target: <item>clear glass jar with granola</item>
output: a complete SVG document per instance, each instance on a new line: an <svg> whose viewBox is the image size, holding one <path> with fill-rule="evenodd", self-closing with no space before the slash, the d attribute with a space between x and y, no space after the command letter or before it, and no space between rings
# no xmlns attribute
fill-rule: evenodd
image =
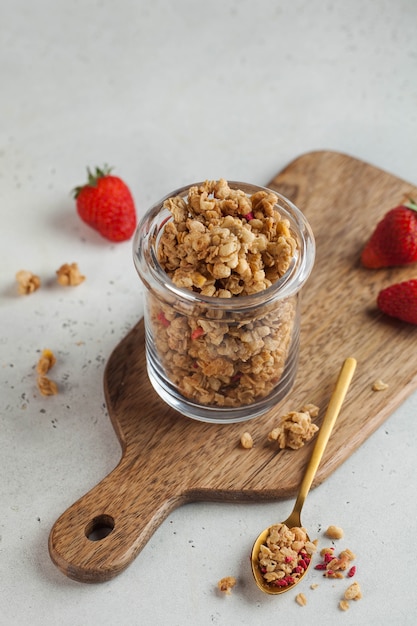
<svg viewBox="0 0 417 626"><path fill-rule="evenodd" d="M292 386L297 370L300 322L300 291L312 269L315 253L314 237L306 219L296 206L281 195L262 187L222 179L193 184L169 194L150 209L138 225L134 240L134 262L139 275L146 287L145 306L146 351L148 375L155 390L168 404L185 415L199 420L219 423L244 421L264 413L286 395Z"/></svg>

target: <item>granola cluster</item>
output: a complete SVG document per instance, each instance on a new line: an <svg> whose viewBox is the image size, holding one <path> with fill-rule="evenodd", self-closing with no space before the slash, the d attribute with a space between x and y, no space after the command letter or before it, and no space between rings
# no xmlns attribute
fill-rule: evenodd
<svg viewBox="0 0 417 626"><path fill-rule="evenodd" d="M76 286L82 283L86 278L80 271L77 263L64 263L56 272L56 281L62 286ZM17 282L18 292L21 295L28 295L39 289L41 285L41 280L39 276L27 270L19 270L15 276Z"/></svg>
<svg viewBox="0 0 417 626"><path fill-rule="evenodd" d="M227 576L218 581L217 586L219 591L222 593L229 595L231 594L231 591L236 584L236 578L232 576Z"/></svg>
<svg viewBox="0 0 417 626"><path fill-rule="evenodd" d="M279 425L269 432L267 436L268 441L273 443L277 442L280 448L298 449L311 439L320 428L311 422L311 418L317 417L320 411L319 407L311 403L305 405L298 411L293 411L281 416ZM254 445L254 441L250 432L246 431L240 436L240 444L243 449L251 449ZM344 532L334 526L330 526L326 532L329 538L340 538L329 534L334 530L335 534L337 531Z"/></svg>
<svg viewBox="0 0 417 626"><path fill-rule="evenodd" d="M345 600L354 600L356 601L362 598L362 594L360 586L358 582L357 581L353 583L345 590L344 596Z"/></svg>
<svg viewBox="0 0 417 626"><path fill-rule="evenodd" d="M63 286L76 286L80 284L84 281L86 277L82 275L80 271L77 263L73 263L69 264L65 263L56 271L57 279L58 283Z"/></svg>
<svg viewBox="0 0 417 626"><path fill-rule="evenodd" d="M334 525L330 525L325 532L326 537L330 538L331 539L341 539L343 536L344 532L342 528Z"/></svg>
<svg viewBox="0 0 417 626"><path fill-rule="evenodd" d="M250 449L252 448L254 444L252 436L249 432L246 431L241 435L240 442L242 448L246 449Z"/></svg>
<svg viewBox="0 0 417 626"><path fill-rule="evenodd" d="M225 179L190 188L186 200L179 196L168 198L163 205L172 213L172 218L166 222L158 242L157 252L159 264L177 286L213 298L233 298L255 294L266 289L285 274L295 256L297 245L286 219L282 219L275 207L277 196L271 192L259 191L250 196L241 190L231 189ZM282 376L291 343L296 310L296 296L255 308L249 313L234 313L225 307L197 306L191 311L182 312L178 302L166 303L151 295L149 320L152 327L155 347L167 376L184 396L202 404L220 406L240 406L252 403L270 394Z"/></svg>
<svg viewBox="0 0 417 626"><path fill-rule="evenodd" d="M37 364L37 370L38 376L37 383L40 393L45 396L57 395L58 391L58 387L55 381L52 380L46 375L56 362L56 358L51 350L47 349L44 349Z"/></svg>
<svg viewBox="0 0 417 626"><path fill-rule="evenodd" d="M304 528L296 527L290 529L286 525L281 523L270 527L268 535L264 544L261 544L258 556L259 567L265 581L272 586L285 587L293 585L300 579L307 569L311 559L312 555L316 550L316 544L310 541Z"/></svg>
<svg viewBox="0 0 417 626"><path fill-rule="evenodd" d="M16 274L16 278L18 289L19 294L23 295L27 295L33 292L40 288L41 282L40 277L27 270L19 270Z"/></svg>
<svg viewBox="0 0 417 626"><path fill-rule="evenodd" d="M311 422L311 418L317 416L320 408L312 404L308 404L299 411L292 411L287 414L282 416L279 426L273 429L268 435L268 441L277 441L280 449L288 448L295 449L301 448L305 443L311 439L318 430L318 426Z"/></svg>

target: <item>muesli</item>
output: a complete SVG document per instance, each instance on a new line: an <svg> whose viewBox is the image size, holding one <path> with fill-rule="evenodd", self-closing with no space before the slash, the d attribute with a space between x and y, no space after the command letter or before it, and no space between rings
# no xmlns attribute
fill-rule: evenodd
<svg viewBox="0 0 417 626"><path fill-rule="evenodd" d="M271 526L265 543L261 544L258 556L258 563L260 571L265 581L272 587L288 587L294 585L305 573L310 563L312 556L316 550L316 543L309 540L305 528L297 527L290 528L285 524L282 523Z"/></svg>
<svg viewBox="0 0 417 626"><path fill-rule="evenodd" d="M277 197L273 192L261 190L249 196L242 190L231 188L225 179L190 187L186 199L180 196L168 198L164 204L173 217L165 223L157 248L158 262L176 286L213 298L228 299L256 294L268 288L287 273L296 253L297 243L290 230L288 219L282 218L276 208ZM259 308L256 313L229 314L226 307L201 310L197 307L186 313L179 309L178 303L161 301L152 295L150 302L149 322L152 327L155 347L168 378L184 396L202 404L229 407L250 404L270 394L282 376L291 343L296 312L296 296Z"/></svg>

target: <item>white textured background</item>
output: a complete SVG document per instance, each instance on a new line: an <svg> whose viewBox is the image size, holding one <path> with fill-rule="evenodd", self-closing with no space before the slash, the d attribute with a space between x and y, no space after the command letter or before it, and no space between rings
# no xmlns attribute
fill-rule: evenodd
<svg viewBox="0 0 417 626"><path fill-rule="evenodd" d="M336 522L344 527L348 546L359 554L358 575L365 596L344 615L337 608L341 588L331 583L308 593L308 606L298 607L291 592L278 598L263 597L253 584L246 560L254 536L269 523L286 517L293 502L245 505L196 504L180 508L169 516L128 570L110 583L88 586L68 580L52 565L47 552L47 537L56 517L115 467L121 453L106 412L102 388L103 370L111 351L141 316L141 288L132 265L130 242L114 246L102 239L78 220L69 190L83 182L86 166L109 162L131 187L140 214L167 192L191 181L219 177L265 184L292 159L309 150L332 149L351 154L417 184L417 3L413 0L306 0L179 0L172 2L157 0L37 0L0 0L0 468L0 625L163 625L336 624L414 624L417 611L413 547L417 530L416 481L417 395L412 396L350 459L309 496L302 522L314 531ZM34 368L41 348L49 345L59 357L54 374L64 392L54 398L41 398L36 390ZM88 280L75 290L63 290L54 285L54 272L62 263L76 261ZM29 298L17 298L13 274L23 267L39 273L45 287ZM239 575L239 585L230 597L219 597L215 589L218 579L229 573Z"/></svg>

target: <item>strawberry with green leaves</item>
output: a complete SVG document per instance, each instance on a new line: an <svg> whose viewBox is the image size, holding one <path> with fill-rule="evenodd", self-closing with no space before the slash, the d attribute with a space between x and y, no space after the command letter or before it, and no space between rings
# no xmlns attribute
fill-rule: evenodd
<svg viewBox="0 0 417 626"><path fill-rule="evenodd" d="M97 167L93 173L87 168L88 180L85 185L78 187L74 190L77 211L82 220L97 231L104 237L113 242L120 242L130 239L135 231L137 219L134 201L131 192L125 183L118 177L111 175L111 168L106 167L101 169Z"/></svg>
<svg viewBox="0 0 417 626"><path fill-rule="evenodd" d="M412 200L407 203L396 207L387 212L378 224L361 254L361 262L364 267L375 269L385 267L402 266L417 262L417 204Z"/></svg>
<svg viewBox="0 0 417 626"><path fill-rule="evenodd" d="M380 291L377 298L377 304L380 310L386 314L393 317L412 324L417 324L417 279L411 279L409 280L394 284Z"/></svg>

